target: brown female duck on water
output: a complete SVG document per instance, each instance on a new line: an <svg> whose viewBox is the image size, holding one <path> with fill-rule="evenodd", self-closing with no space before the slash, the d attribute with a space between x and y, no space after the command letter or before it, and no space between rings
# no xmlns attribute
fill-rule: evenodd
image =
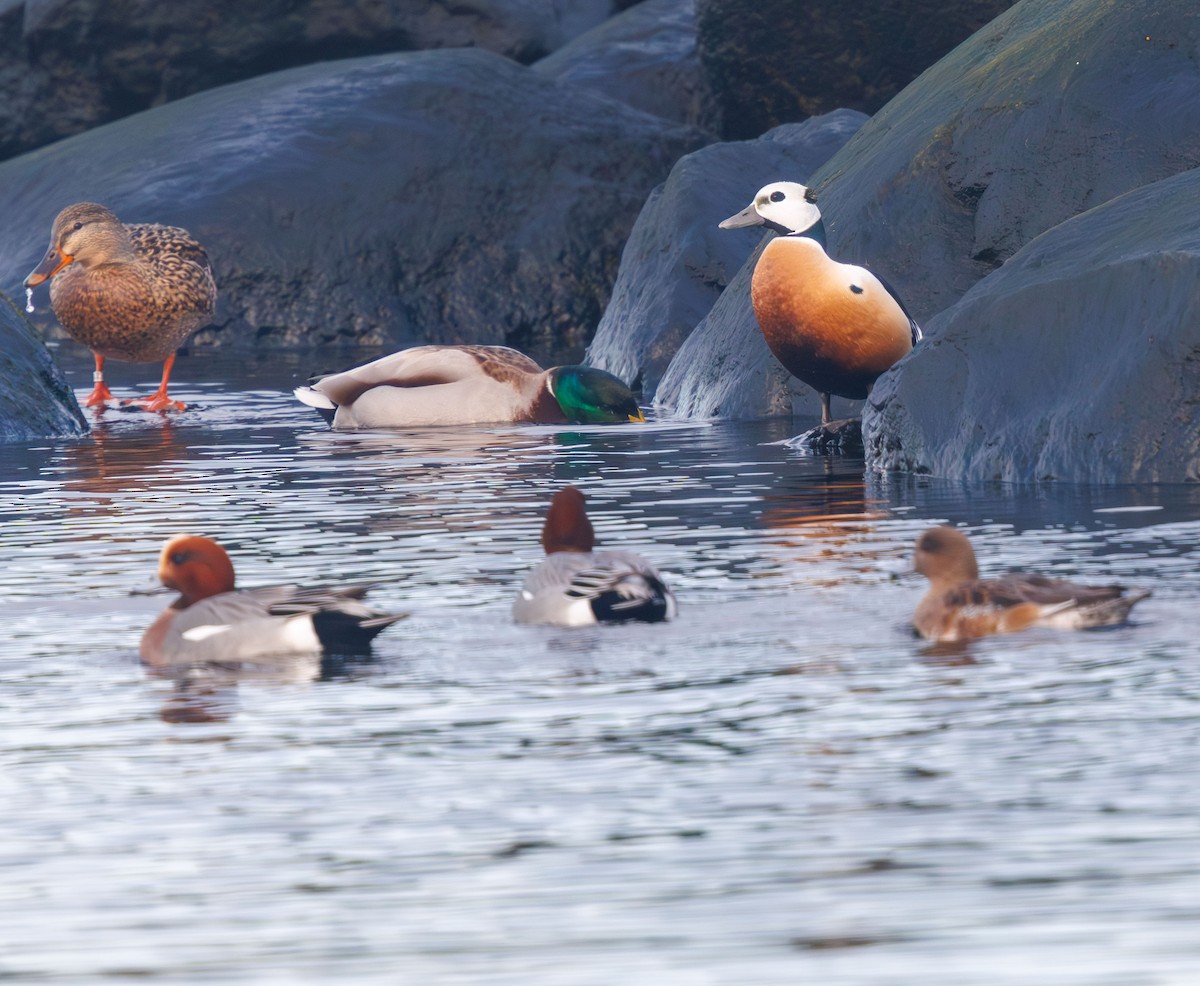
<svg viewBox="0 0 1200 986"><path fill-rule="evenodd" d="M980 579L974 548L962 530L940 525L924 532L917 541L913 569L929 579L929 588L914 612L913 627L920 636L934 641L954 642L1034 627L1085 629L1122 624L1135 604L1151 595L1149 590L1126 591L1121 585L1092 586L1030 573L1011 573L987 580Z"/></svg>
<svg viewBox="0 0 1200 986"><path fill-rule="evenodd" d="M122 224L110 210L99 204L84 202L64 208L54 220L50 247L44 259L25 280L26 292L50 279L51 308L69 336L89 347L95 356L94 388L84 406L102 405L113 397L102 377L105 358L134 363L165 361L160 388L150 396L129 402L148 410L183 410L185 405L168 397L168 381L178 348L212 317L217 293L206 251L182 228L152 224Z"/></svg>

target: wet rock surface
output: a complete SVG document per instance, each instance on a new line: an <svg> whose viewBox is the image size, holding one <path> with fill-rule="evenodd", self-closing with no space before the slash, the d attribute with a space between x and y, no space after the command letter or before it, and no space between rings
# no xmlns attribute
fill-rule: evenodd
<svg viewBox="0 0 1200 986"><path fill-rule="evenodd" d="M10 444L40 438L80 435L89 430L72 391L47 350L9 296L0 293L0 443Z"/></svg>
<svg viewBox="0 0 1200 986"><path fill-rule="evenodd" d="M476 49L392 55L307 66L198 94L0 164L0 198L7 220L0 234L0 284L13 293L45 250L52 218L62 206L82 199L100 200L128 222L159 221L187 227L208 250L221 294L214 326L196 336L196 344L254 345L500 343L522 347L585 345L608 299L623 244L645 198L680 156L706 143L706 136Z"/></svg>
<svg viewBox="0 0 1200 986"><path fill-rule="evenodd" d="M1195 170L1131 192L1042 234L928 325L931 338L879 380L863 416L868 465L877 470L895 469L972 480L1028 481L1049 479L1107 483L1199 481L1200 473L1200 249L1194 204L1200 200L1200 171Z"/></svg>
<svg viewBox="0 0 1200 986"><path fill-rule="evenodd" d="M928 67L1011 5L1012 0L969 0L951 5L934 0L890 0L869 4L850 4L827 0L697 0L701 61L721 109L723 135L728 139L751 138L774 126L845 106L873 114Z"/></svg>
<svg viewBox="0 0 1200 986"><path fill-rule="evenodd" d="M526 62L536 60L609 17L616 6L609 0L460 0L453 4L411 0L267 1L249 4L234 0L22 0L0 3L0 159L163 103L224 84L303 64L393 51L476 46Z"/></svg>
<svg viewBox="0 0 1200 986"><path fill-rule="evenodd" d="M641 110L711 131L716 126L717 108L699 61L696 40L696 0L645 0L575 39L533 65L536 70L557 79L583 85Z"/></svg>

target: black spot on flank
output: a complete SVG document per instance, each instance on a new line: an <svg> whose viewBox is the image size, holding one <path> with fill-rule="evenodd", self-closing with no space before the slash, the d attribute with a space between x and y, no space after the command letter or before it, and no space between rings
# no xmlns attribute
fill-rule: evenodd
<svg viewBox="0 0 1200 986"><path fill-rule="evenodd" d="M865 291L862 287L856 284L851 284L850 287L851 292L857 294L861 294Z"/></svg>
<svg viewBox="0 0 1200 986"><path fill-rule="evenodd" d="M786 196L782 191L776 190L771 194L770 198L772 202L780 202L784 200Z"/></svg>

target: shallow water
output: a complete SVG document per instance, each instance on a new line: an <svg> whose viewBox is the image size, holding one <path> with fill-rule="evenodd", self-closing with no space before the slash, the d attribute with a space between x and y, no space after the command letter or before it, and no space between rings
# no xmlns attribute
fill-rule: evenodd
<svg viewBox="0 0 1200 986"><path fill-rule="evenodd" d="M0 979L545 984L1178 984L1200 982L1200 824L1200 642L1196 641L1200 491L1190 488L973 487L927 479L863 484L861 460L809 458L775 444L800 424L433 430L407 434L334 435L286 392L321 362L296 356L239 360L199 354L178 363L176 395L193 406L176 416L106 410L92 438L0 452L2 738L0 742ZM179 531L210 534L230 547L242 581L379 580L374 602L413 614L380 636L371 659L293 662L240 677L210 669L176 682L150 675L137 662L138 635L167 600L128 593L151 582L161 541ZM945 520L968 525L987 573L1016 566L1155 588L1128 627L1079 635L1037 631L940 652L914 640L905 627L923 583L900 573L917 532ZM508 607L524 572L537 560L541 514L552 491L570 481L585 490L601 542L645 551L669 574L682 606L677 623L568 632L511 625ZM123 395L153 390L155 368L110 366L110 383ZM62 351L76 386L91 385L85 358Z"/></svg>

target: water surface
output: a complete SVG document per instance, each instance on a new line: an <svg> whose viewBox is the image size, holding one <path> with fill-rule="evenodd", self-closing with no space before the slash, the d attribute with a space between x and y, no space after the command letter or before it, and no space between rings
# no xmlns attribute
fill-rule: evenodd
<svg viewBox="0 0 1200 986"><path fill-rule="evenodd" d="M863 482L862 460L809 458L776 444L800 424L656 423L646 427L435 429L411 433L334 434L287 392L320 362L296 356L243 360L199 354L178 363L176 393L192 407L176 416L106 410L90 438L0 451L0 617L0 805L0 979L69 981L645 984L1184 984L1198 981L1200 902L1200 643L1196 642L1200 492L1188 487L969 486L924 478ZM372 658L290 662L241 674L203 668L177 680L152 676L137 662L137 639L166 599L128 594L151 581L162 541L183 530L215 537L230 547L241 582L376 580L375 602L413 614L380 636ZM1130 626L1085 635L1037 631L941 651L913 639L906 625L923 583L900 572L921 529L946 520L968 527L987 573L1018 567L1155 588ZM569 481L586 491L600 542L644 551L667 572L682 606L675 624L566 631L512 626L508 607L524 573L537 561L541 515L552 492ZM110 383L122 394L153 390L156 368L114 365ZM91 384L85 357L62 352L77 387Z"/></svg>

